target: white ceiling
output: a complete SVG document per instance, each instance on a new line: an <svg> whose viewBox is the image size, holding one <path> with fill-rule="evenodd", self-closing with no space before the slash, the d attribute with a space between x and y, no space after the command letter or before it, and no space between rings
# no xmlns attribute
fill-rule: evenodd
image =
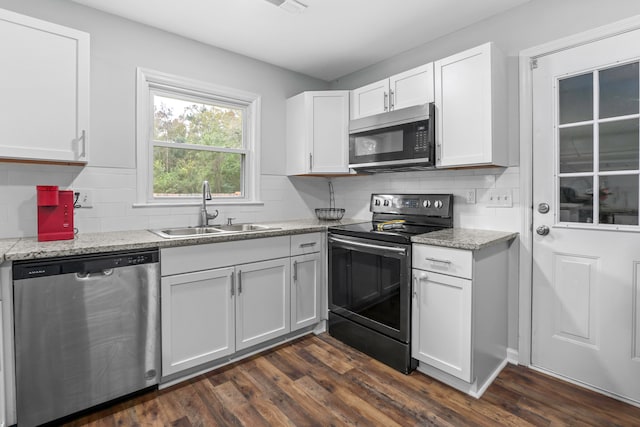
<svg viewBox="0 0 640 427"><path fill-rule="evenodd" d="M98 9L208 44L232 51L311 76L328 81L348 74L524 3L531 0L298 0L309 7L301 14L292 14L264 0L71 0L77 3Z"/></svg>

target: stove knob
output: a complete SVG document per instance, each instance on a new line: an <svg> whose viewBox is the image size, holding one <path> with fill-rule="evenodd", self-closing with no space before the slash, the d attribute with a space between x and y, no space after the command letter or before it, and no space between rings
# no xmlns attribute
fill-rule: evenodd
<svg viewBox="0 0 640 427"><path fill-rule="evenodd" d="M374 205L377 206L381 205L380 204L380 200L379 199L375 199L374 201Z"/></svg>
<svg viewBox="0 0 640 427"><path fill-rule="evenodd" d="M385 200L384 202L384 206L389 206L389 200Z"/></svg>
<svg viewBox="0 0 640 427"><path fill-rule="evenodd" d="M431 206L431 201L429 200L424 200L423 203L423 207L426 208L430 208Z"/></svg>
<svg viewBox="0 0 640 427"><path fill-rule="evenodd" d="M440 200L436 200L434 203L434 207L438 209L442 208L443 206L443 202Z"/></svg>

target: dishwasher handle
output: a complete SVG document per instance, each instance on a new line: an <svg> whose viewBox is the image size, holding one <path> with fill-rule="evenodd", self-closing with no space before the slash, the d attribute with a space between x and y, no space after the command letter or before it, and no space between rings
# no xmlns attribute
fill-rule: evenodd
<svg viewBox="0 0 640 427"><path fill-rule="evenodd" d="M101 271L95 272L79 272L75 273L76 280L84 280L99 279L113 275L115 269L111 268L112 269L105 269Z"/></svg>

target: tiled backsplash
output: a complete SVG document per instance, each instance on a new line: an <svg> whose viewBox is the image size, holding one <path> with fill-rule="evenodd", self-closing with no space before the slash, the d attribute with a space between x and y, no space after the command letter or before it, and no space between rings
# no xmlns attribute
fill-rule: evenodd
<svg viewBox="0 0 640 427"><path fill-rule="evenodd" d="M57 185L61 188L88 189L92 191L93 208L76 209L75 224L80 232L114 231L192 225L197 225L199 206L161 207L134 207L136 196L136 177L134 169L79 167L0 163L0 238L36 236L36 185ZM371 216L368 210L370 194L374 192L421 193L454 193L454 225L460 227L520 231L519 188L519 167L506 168L423 171L406 173L391 173L361 176L333 178L337 207L346 208L346 217L367 219ZM323 178L263 175L261 182L261 204L240 206L216 205L215 201L208 202L209 207L220 211L219 221L224 223L229 216L235 218L235 222L254 222L313 217L315 208L329 206L328 180ZM491 188L512 189L513 208L487 208L486 193ZM466 204L466 192L475 189L477 203Z"/></svg>
<svg viewBox="0 0 640 427"><path fill-rule="evenodd" d="M447 170L435 170L405 173L387 173L364 176L337 178L333 180L336 193L336 207L346 208L349 217L368 218L372 215L368 211L370 194L376 192L409 193L454 193L454 226L458 227L503 230L508 231L520 231L519 167L504 168ZM511 190L513 201L512 207L504 208L488 207L488 191L495 188ZM476 203L467 204L466 197L468 190L475 190Z"/></svg>

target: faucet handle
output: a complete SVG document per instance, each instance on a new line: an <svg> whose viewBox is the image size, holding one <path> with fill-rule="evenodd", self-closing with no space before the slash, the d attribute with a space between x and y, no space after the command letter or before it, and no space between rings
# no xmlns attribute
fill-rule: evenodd
<svg viewBox="0 0 640 427"><path fill-rule="evenodd" d="M227 225L231 226L232 225L232 221L236 219L237 218L232 217L228 217L227 220Z"/></svg>

